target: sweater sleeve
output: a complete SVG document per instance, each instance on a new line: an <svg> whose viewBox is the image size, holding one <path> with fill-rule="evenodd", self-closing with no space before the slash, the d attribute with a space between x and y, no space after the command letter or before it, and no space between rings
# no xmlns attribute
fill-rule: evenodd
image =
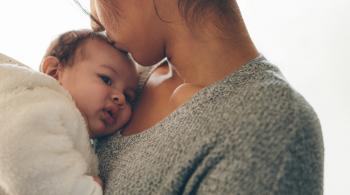
<svg viewBox="0 0 350 195"><path fill-rule="evenodd" d="M261 164L256 166L261 167L258 169L253 167L252 168L250 162L245 165L240 162L235 162L227 158L223 158L214 166L207 170L199 177L198 186L192 186L191 191L188 191L188 194L248 194L291 195L312 194L319 195L323 194L323 185L322 178L323 168L321 152L313 146L311 150L304 148L306 143L302 145L295 145L295 142L289 145L288 149L278 156L272 164ZM250 167L252 170L245 170L244 166Z"/></svg>
<svg viewBox="0 0 350 195"><path fill-rule="evenodd" d="M311 194L319 195L323 194L323 143L321 135L316 131L309 129L300 129L287 143L284 149L279 152L275 155L268 154L257 158L251 158L251 160L247 160L242 156L240 161L231 157L236 155L227 150L226 155L215 155L207 157L204 163L206 167L200 171L200 174L196 174L197 180L197 185L192 185L188 194L256 194L292 195ZM247 152L249 156L254 156L254 153Z"/></svg>
<svg viewBox="0 0 350 195"><path fill-rule="evenodd" d="M282 162L279 170L278 177L275 184L275 194L279 194L283 195L286 194L290 195L309 194L315 194L319 195L323 194L323 171L324 151L322 138L321 134L318 133L310 129L305 128L297 133L293 138L286 148L282 157Z"/></svg>
<svg viewBox="0 0 350 195"><path fill-rule="evenodd" d="M272 194L279 195L322 194L323 184L323 156L324 152L321 128L318 119L309 106L302 104L302 106L293 104L294 111L288 114L288 112L281 113L268 120L263 117L249 129L242 129L238 132L249 134L243 139L234 139L229 136L215 146L217 147L211 151L204 164L206 168L201 171L200 179L198 183L198 188L194 188L198 194ZM265 112L272 115L275 108L266 107Z"/></svg>

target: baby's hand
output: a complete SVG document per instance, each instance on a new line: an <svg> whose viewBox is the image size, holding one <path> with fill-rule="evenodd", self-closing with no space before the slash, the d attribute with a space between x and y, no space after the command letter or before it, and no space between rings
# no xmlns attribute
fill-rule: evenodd
<svg viewBox="0 0 350 195"><path fill-rule="evenodd" d="M100 177L98 176L92 176L95 182L96 182L102 187L103 187L103 183Z"/></svg>

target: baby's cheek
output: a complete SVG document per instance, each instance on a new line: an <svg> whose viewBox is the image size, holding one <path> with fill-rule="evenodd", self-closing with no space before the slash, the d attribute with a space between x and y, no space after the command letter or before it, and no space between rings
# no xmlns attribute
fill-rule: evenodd
<svg viewBox="0 0 350 195"><path fill-rule="evenodd" d="M129 105L128 107L124 109L122 114L121 116L122 118L120 120L121 124L117 125L120 126L117 128L120 128L126 124L131 118L131 109Z"/></svg>
<svg viewBox="0 0 350 195"><path fill-rule="evenodd" d="M132 115L132 110L130 106L128 106L127 112L128 110L127 115L127 121L129 121L131 119Z"/></svg>

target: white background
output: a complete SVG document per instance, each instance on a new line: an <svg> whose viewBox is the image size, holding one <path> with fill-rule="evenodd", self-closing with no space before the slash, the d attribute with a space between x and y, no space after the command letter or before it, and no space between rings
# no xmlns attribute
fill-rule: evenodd
<svg viewBox="0 0 350 195"><path fill-rule="evenodd" d="M349 61L350 31L350 4L350 0L291 0L287 1L281 0L238 0L251 35L259 50L272 62L278 65L294 88L298 90L310 103L318 114L322 125L325 144L325 184L324 189L326 195L341 195L350 194L349 186L350 182L350 131L350 77L350 65ZM0 0L0 51L38 70L41 58L50 41L58 34L67 30L82 28L89 28L89 18L76 7L71 0ZM89 5L87 0L82 0L83 4Z"/></svg>

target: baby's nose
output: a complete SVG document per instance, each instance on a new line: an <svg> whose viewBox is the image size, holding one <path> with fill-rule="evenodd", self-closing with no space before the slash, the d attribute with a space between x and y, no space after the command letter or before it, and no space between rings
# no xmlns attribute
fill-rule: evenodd
<svg viewBox="0 0 350 195"><path fill-rule="evenodd" d="M125 105L125 98L124 94L118 92L116 93L112 96L112 98L113 102L117 105L122 107L123 106Z"/></svg>

